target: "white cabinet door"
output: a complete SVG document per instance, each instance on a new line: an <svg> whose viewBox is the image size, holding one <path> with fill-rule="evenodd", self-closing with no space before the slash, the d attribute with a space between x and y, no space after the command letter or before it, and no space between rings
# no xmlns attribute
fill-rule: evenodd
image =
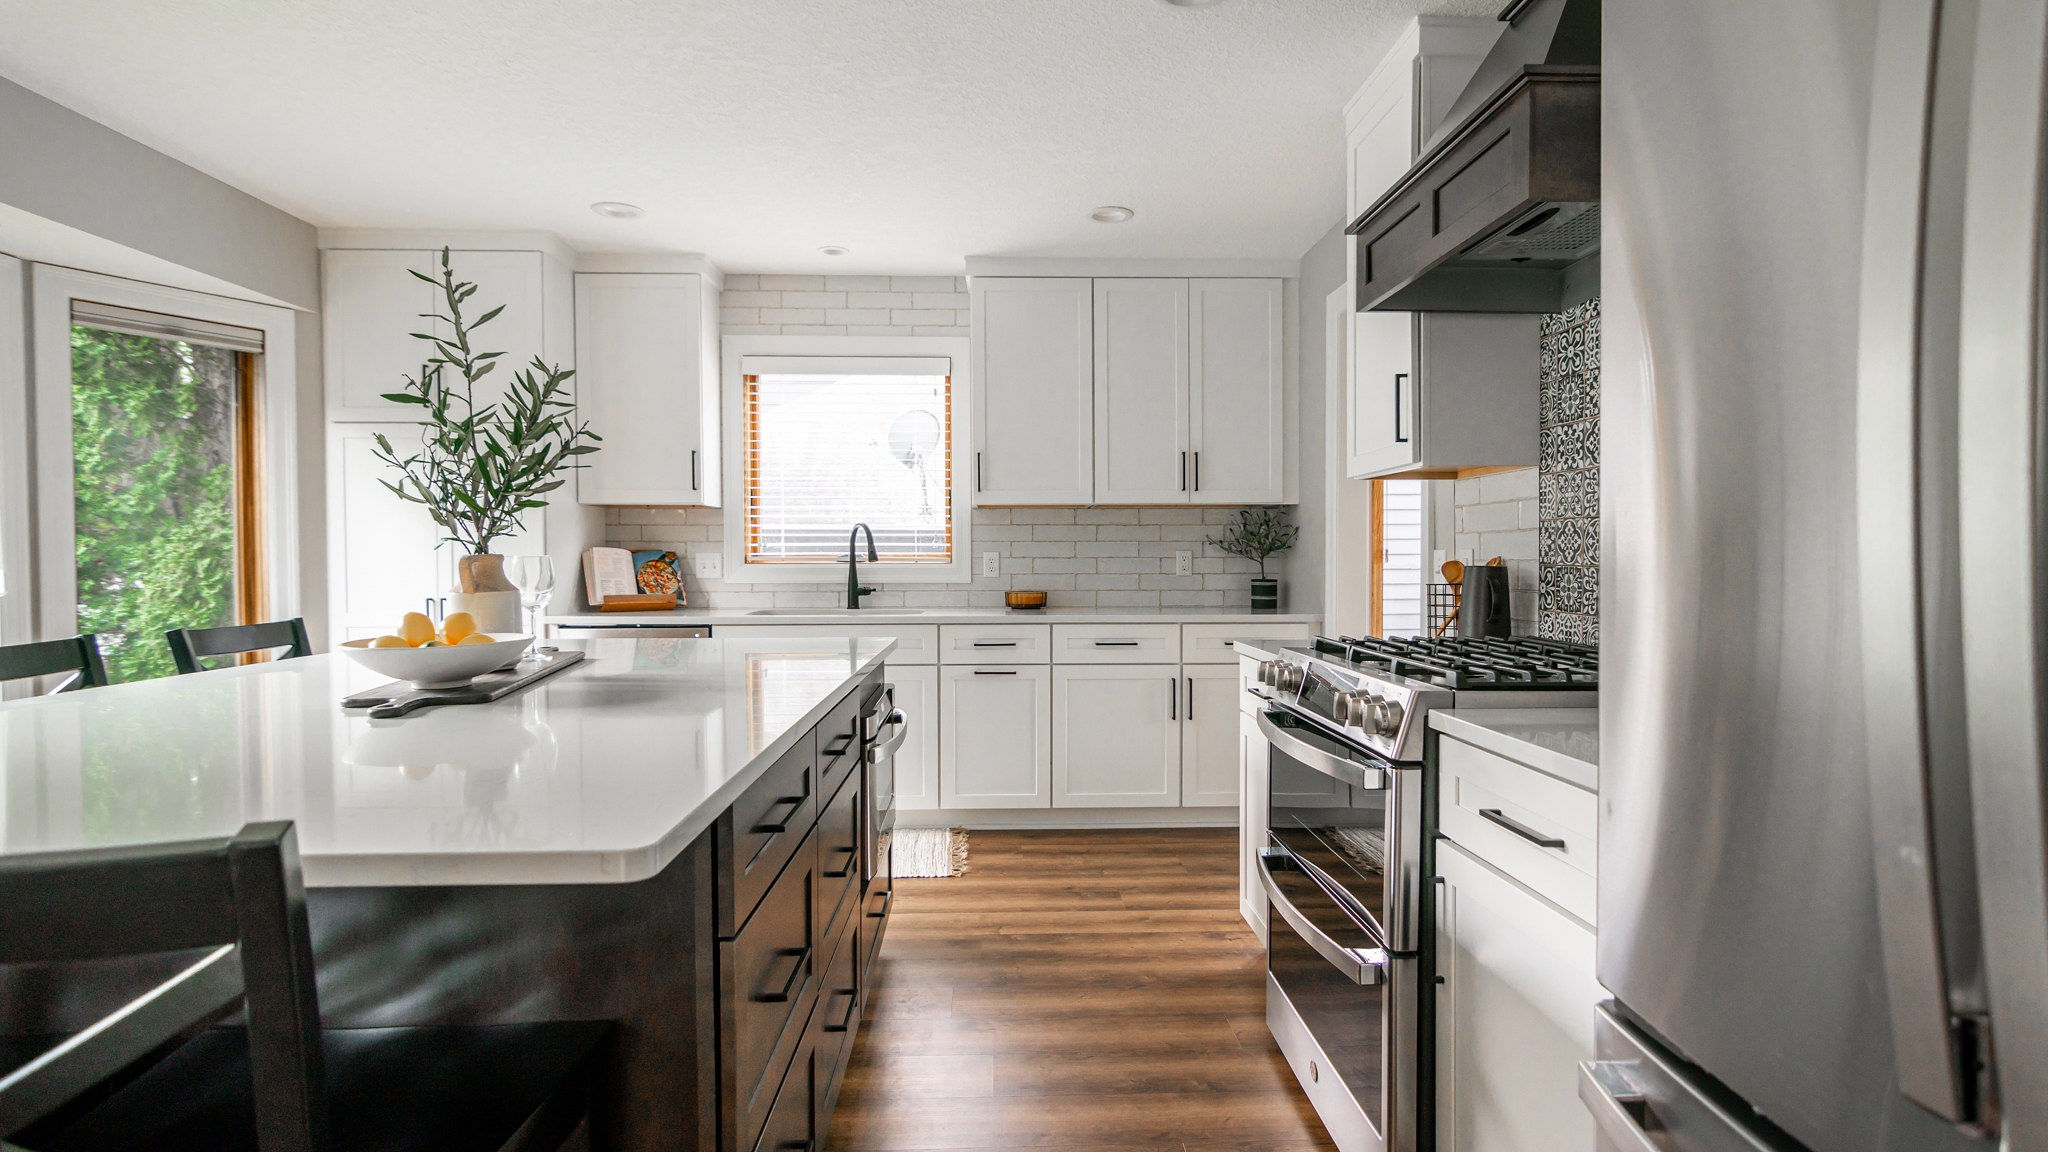
<svg viewBox="0 0 2048 1152"><path fill-rule="evenodd" d="M896 806L903 810L926 810L940 807L939 754L939 669L932 665L909 665L890 663L887 668L888 680L895 688L895 706L905 713L909 733L895 755Z"/></svg>
<svg viewBox="0 0 2048 1152"><path fill-rule="evenodd" d="M1257 725L1256 712L1238 711L1241 804L1239 824L1240 910L1263 944L1267 942L1269 908L1259 869L1257 852L1266 845L1269 808L1267 775L1269 744Z"/></svg>
<svg viewBox="0 0 2048 1152"><path fill-rule="evenodd" d="M331 250L322 251L323 302L322 325L325 394L329 419L337 421L389 421L406 417L408 410L380 397L401 390L407 376L417 376L424 362L434 353L431 343L413 338L412 333L436 331L422 315L437 310L438 292L412 275L414 271L431 274L435 269L435 253L409 250Z"/></svg>
<svg viewBox="0 0 2048 1152"><path fill-rule="evenodd" d="M402 456L417 439L419 430L413 425L337 423L329 426L327 461L329 484L329 599L332 631L343 639L392 633L405 612L428 610L436 615L452 583L452 550L442 540L443 533L421 505L400 500L380 483L396 474L374 456L376 435L383 432Z"/></svg>
<svg viewBox="0 0 2048 1152"><path fill-rule="evenodd" d="M717 505L717 376L705 348L715 345L715 327L706 327L707 291L700 276L693 274L582 273L575 276L578 414L604 440L578 477L578 498L582 504Z"/></svg>
<svg viewBox="0 0 2048 1152"><path fill-rule="evenodd" d="M1266 504L1281 502L1286 492L1283 461L1284 419L1283 282L1278 279L1197 279L1190 282L1190 359L1191 499L1197 503Z"/></svg>
<svg viewBox="0 0 2048 1152"><path fill-rule="evenodd" d="M975 503L979 505L1080 505L1094 500L1093 282L1085 278L976 278L970 282L975 405Z"/></svg>
<svg viewBox="0 0 2048 1152"><path fill-rule="evenodd" d="M1347 477L1363 478L1412 467L1422 458L1417 407L1414 316L1405 312L1367 312L1353 314L1347 413Z"/></svg>
<svg viewBox="0 0 2048 1152"><path fill-rule="evenodd" d="M1005 808L1043 808L1051 805L1052 668L1048 665L985 666L945 665L940 667L940 807L950 809Z"/></svg>
<svg viewBox="0 0 2048 1152"><path fill-rule="evenodd" d="M1576 1062L1593 1059L1594 1006L1606 996L1595 978L1595 935L1592 929L1448 841L1437 844L1438 886L1438 1147L1446 1152L1522 1152L1529 1149L1590 1152L1597 1146L1593 1121L1576 1096Z"/></svg>
<svg viewBox="0 0 2048 1152"><path fill-rule="evenodd" d="M1181 686L1176 665L1055 666L1053 667L1053 807L1158 807L1179 805L1181 792Z"/></svg>
<svg viewBox="0 0 2048 1152"><path fill-rule="evenodd" d="M1239 803L1240 773L1238 735L1239 670L1235 665L1213 664L1183 666L1181 721L1181 806L1237 807Z"/></svg>
<svg viewBox="0 0 2048 1152"><path fill-rule="evenodd" d="M1415 91L1412 62L1389 57L1353 101L1357 112L1347 120L1347 224L1365 212L1411 166L1415 144Z"/></svg>
<svg viewBox="0 0 2048 1152"><path fill-rule="evenodd" d="M1190 502L1189 413L1189 281L1182 279L1097 279L1094 283L1095 501L1102 504L1182 504Z"/></svg>
<svg viewBox="0 0 2048 1152"><path fill-rule="evenodd" d="M517 374L529 370L535 357L545 358L545 332L543 258L538 251L455 251L449 256L457 279L476 283L478 289L463 305L465 322L472 322L492 308L503 307L503 311L472 333L472 346L478 351L502 351L493 368L480 382L472 401L477 408L504 400Z"/></svg>

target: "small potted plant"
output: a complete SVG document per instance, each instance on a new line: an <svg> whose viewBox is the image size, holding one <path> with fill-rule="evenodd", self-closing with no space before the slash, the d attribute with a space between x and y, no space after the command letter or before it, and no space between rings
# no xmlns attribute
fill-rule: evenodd
<svg viewBox="0 0 2048 1152"><path fill-rule="evenodd" d="M1220 536L1207 538L1207 543L1226 554L1242 557L1259 564L1259 576L1251 580L1251 606L1253 611L1278 611L1278 580L1267 576L1265 566L1268 558L1291 548L1299 535L1299 528L1289 523L1285 509L1274 507L1243 509Z"/></svg>
<svg viewBox="0 0 2048 1152"><path fill-rule="evenodd" d="M398 471L398 479L380 481L399 498L425 506L432 518L465 553L459 559L453 607L470 613L484 632L510 632L519 629L518 592L505 576L503 557L491 552L494 541L520 529L524 513L546 507L546 495L568 482L563 470L584 467L575 458L596 452L599 436L577 421L567 383L574 372L536 359L515 375L502 400L477 403L476 389L504 353L480 351L472 345L475 332L503 311L500 305L469 320L463 306L477 292L476 284L456 279L448 249L443 248L439 278L415 271L413 275L437 287L441 298L437 311L423 315L444 325L449 335L412 334L433 346L434 353L400 391L383 395L393 403L425 409L419 451L401 457L386 436L377 434L375 457Z"/></svg>

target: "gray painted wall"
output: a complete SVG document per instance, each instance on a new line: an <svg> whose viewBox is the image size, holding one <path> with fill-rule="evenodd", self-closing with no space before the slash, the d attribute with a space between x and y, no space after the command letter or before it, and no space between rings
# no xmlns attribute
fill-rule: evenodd
<svg viewBox="0 0 2048 1152"><path fill-rule="evenodd" d="M1329 553L1326 530L1330 468L1326 446L1330 408L1327 384L1325 306L1328 295L1347 281L1347 256L1343 224L1339 222L1302 256L1299 284L1297 371L1299 402L1299 506L1296 516L1302 535L1287 564L1288 604L1298 611L1325 611L1325 571Z"/></svg>

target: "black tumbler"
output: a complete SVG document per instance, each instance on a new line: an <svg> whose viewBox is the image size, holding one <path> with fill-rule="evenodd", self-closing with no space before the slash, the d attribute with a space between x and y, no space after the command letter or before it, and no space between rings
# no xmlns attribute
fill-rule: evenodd
<svg viewBox="0 0 2048 1152"><path fill-rule="evenodd" d="M1459 611L1459 630L1462 635L1475 638L1512 636L1509 568L1503 566L1468 566L1463 573L1462 601Z"/></svg>

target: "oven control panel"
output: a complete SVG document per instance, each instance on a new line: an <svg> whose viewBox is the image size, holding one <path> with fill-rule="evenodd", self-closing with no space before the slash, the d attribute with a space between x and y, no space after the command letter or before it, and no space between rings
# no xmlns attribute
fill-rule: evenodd
<svg viewBox="0 0 2048 1152"><path fill-rule="evenodd" d="M1415 718L1448 700L1449 693L1336 667L1326 662L1294 657L1283 657L1261 663L1259 679L1289 701L1339 727L1377 753L1399 762L1422 759L1421 726Z"/></svg>

